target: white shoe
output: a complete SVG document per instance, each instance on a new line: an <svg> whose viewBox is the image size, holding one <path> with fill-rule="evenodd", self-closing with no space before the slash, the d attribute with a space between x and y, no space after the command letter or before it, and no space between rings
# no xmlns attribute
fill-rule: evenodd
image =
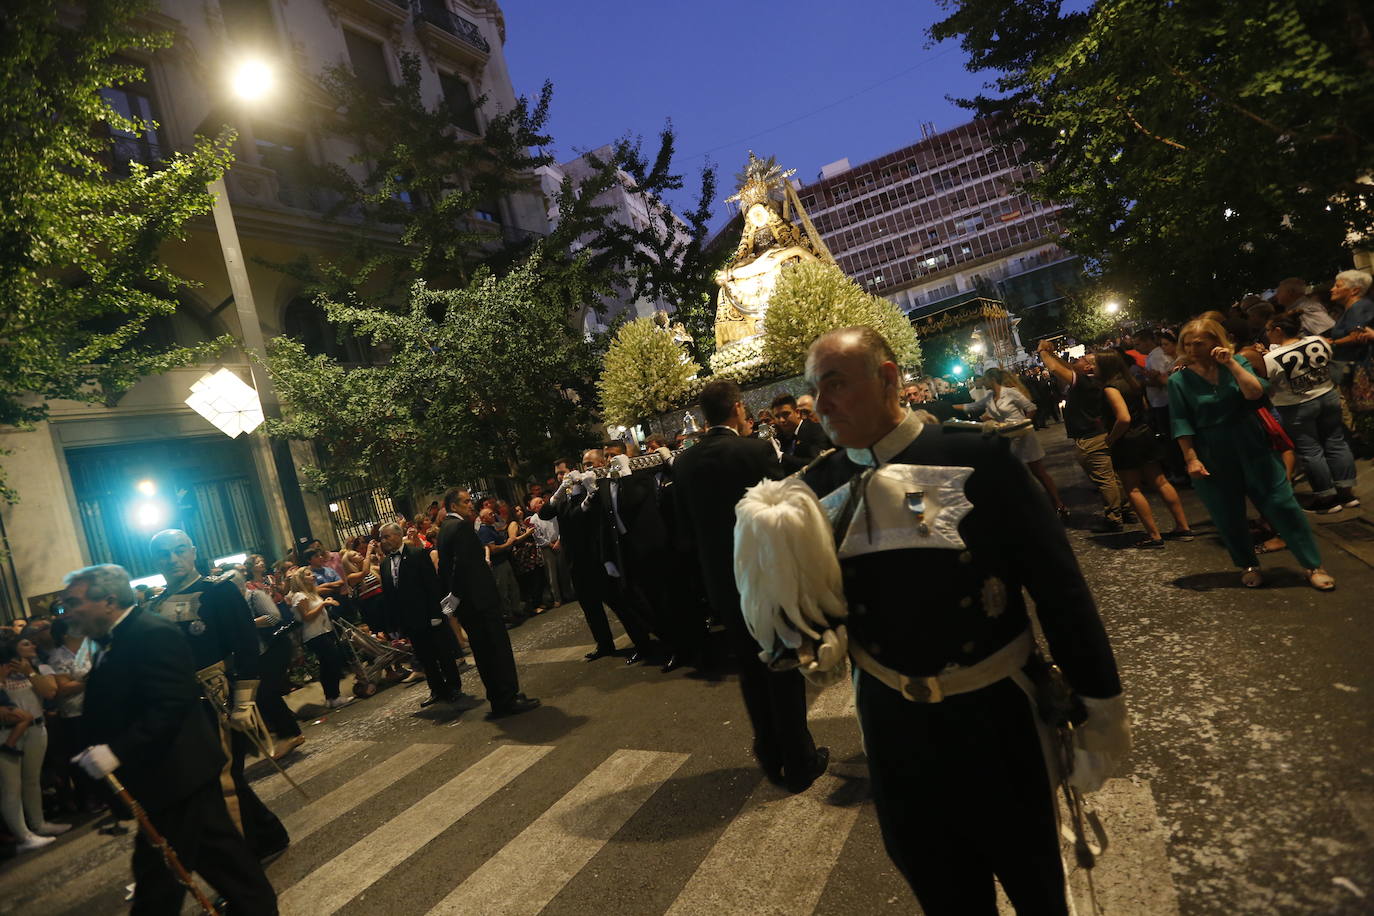
<svg viewBox="0 0 1374 916"><path fill-rule="evenodd" d="M36 850L55 842L52 837L40 836L33 834L18 843L15 850L20 853Z"/></svg>
<svg viewBox="0 0 1374 916"><path fill-rule="evenodd" d="M55 837L63 834L73 828L71 824L45 822L34 829L34 833L46 837Z"/></svg>
<svg viewBox="0 0 1374 916"><path fill-rule="evenodd" d="M337 709L345 706L353 702L356 697L350 696L342 696L330 700L328 700L326 704L328 708Z"/></svg>

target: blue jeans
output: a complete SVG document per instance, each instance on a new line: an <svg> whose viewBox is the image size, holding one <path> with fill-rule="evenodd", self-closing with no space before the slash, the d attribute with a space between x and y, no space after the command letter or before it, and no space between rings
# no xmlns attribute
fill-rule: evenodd
<svg viewBox="0 0 1374 916"><path fill-rule="evenodd" d="M1304 465L1314 494L1319 497L1333 496L1338 488L1352 488L1357 477L1354 456L1344 436L1342 424L1340 394L1338 389L1334 388L1325 394L1300 404L1277 407L1284 427L1294 441L1297 452Z"/></svg>

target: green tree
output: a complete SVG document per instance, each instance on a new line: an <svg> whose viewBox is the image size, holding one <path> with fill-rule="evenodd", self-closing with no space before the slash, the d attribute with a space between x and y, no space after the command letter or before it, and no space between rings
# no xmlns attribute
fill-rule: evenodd
<svg viewBox="0 0 1374 916"><path fill-rule="evenodd" d="M110 403L144 376L203 358L233 342L226 338L196 347L161 346L145 341L149 321L176 311L175 291L187 283L159 261L160 246L183 235L187 222L212 207L205 185L229 166L231 136L202 142L149 168L134 161L123 178L111 173L115 137L138 137L155 126L117 114L101 91L141 80L142 69L115 58L129 52L149 52L170 45L170 33L146 31L136 20L152 5L144 0L90 0L72 22L62 4L11 3L0 16L0 310L0 427L25 429L47 418L52 399ZM0 497L16 498L0 471Z"/></svg>
<svg viewBox="0 0 1374 916"><path fill-rule="evenodd" d="M603 413L608 424L633 425L648 417L681 405L695 389L694 381L701 369L674 339L669 329L658 327L653 318L640 318L619 327L605 356L598 387Z"/></svg>
<svg viewBox="0 0 1374 916"><path fill-rule="evenodd" d="M593 374L592 352L581 336L564 322L567 307L557 289L551 290L537 257L501 276L481 267L467 285L449 290L433 290L417 280L405 311L323 301L328 319L389 355L382 365L348 368L325 356L310 357L298 342L283 336L270 341L268 361L281 398L292 406L281 421L268 421L271 434L318 442L330 458L329 464L306 469L307 482L316 485L365 473L385 482L397 493L430 490L487 476L516 476L548 463L567 442L586 441L590 400L577 396L576 387Z"/></svg>
<svg viewBox="0 0 1374 916"><path fill-rule="evenodd" d="M1067 243L1107 285L1130 292L1148 318L1175 318L1232 301L1292 273L1323 280L1348 257L1348 247L1374 232L1374 184L1374 50L1369 7L1354 0L1263 0L1245 3L1158 3L1151 0L1099 0L1085 9L1066 11L1058 0L1005 3L998 0L941 0L951 15L930 30L932 39L958 38L969 55L969 69L990 73L994 95L965 101L976 112L1014 116L1014 134L1040 168L1025 188L1042 199L1066 202Z"/></svg>
<svg viewBox="0 0 1374 916"><path fill-rule="evenodd" d="M764 319L763 354L767 363L776 366L781 373L794 374L802 371L807 351L813 341L824 332L845 326L868 325L882 334L897 355L899 366L916 369L921 363L921 351L914 328L898 307L887 300L866 292L833 264L816 261L807 261L784 268L772 295Z"/></svg>

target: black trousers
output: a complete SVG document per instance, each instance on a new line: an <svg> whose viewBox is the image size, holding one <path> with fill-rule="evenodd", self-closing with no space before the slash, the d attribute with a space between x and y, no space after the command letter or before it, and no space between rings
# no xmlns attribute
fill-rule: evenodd
<svg viewBox="0 0 1374 916"><path fill-rule="evenodd" d="M455 613L468 636L471 655L485 689L490 709L497 710L510 705L519 691L518 677L510 640L499 605L484 607L463 600Z"/></svg>
<svg viewBox="0 0 1374 916"><path fill-rule="evenodd" d="M287 672L294 650L292 636L284 635L273 639L260 657L260 680L257 696L257 704L268 727L278 738L290 738L301 734L300 725L283 699L287 684Z"/></svg>
<svg viewBox="0 0 1374 916"><path fill-rule="evenodd" d="M1067 913L1055 804L1040 744L1034 711L1026 694L1010 679L933 704L913 703L862 671L856 689L857 708L869 763L875 807L888 854L910 884L926 916L994 916L996 912L994 874L1020 916L1062 916Z"/></svg>
<svg viewBox="0 0 1374 916"><path fill-rule="evenodd" d="M615 650L614 639L605 609L608 604L620 621L636 650L644 650L649 647L650 639L649 628L623 597L619 588L594 557L584 558L572 559L571 576L578 601L598 649L609 652Z"/></svg>
<svg viewBox="0 0 1374 916"><path fill-rule="evenodd" d="M188 872L197 872L227 901L232 912L272 915L278 913L276 895L258 859L233 825L217 782L212 781L178 802L150 813L151 822L168 842ZM132 912L136 916L175 916L180 913L185 890L165 864L161 854L146 838L141 830L136 835L132 864L136 884Z"/></svg>
<svg viewBox="0 0 1374 916"><path fill-rule="evenodd" d="M283 848L289 843L289 836L283 824L255 794L244 775L245 761L250 749L255 750L245 733L230 729L231 764L230 771L234 785L236 802L243 827L243 834L254 855L259 858Z"/></svg>
<svg viewBox="0 0 1374 916"><path fill-rule="evenodd" d="M440 625L412 627L406 633L417 659L423 668L431 693L440 697L457 695L461 690L461 680L457 662L459 647L452 629L444 619Z"/></svg>
<svg viewBox="0 0 1374 916"><path fill-rule="evenodd" d="M808 727L804 677L797 671L776 672L769 669L758 656L759 646L749 632L738 607L717 608L717 614L724 623L732 652L737 659L741 692L754 733L754 753L765 770L781 770L784 775L807 773L813 764L816 746Z"/></svg>
<svg viewBox="0 0 1374 916"><path fill-rule="evenodd" d="M336 699L340 696L339 684L343 674L343 658L335 634L331 630L305 641L305 646L316 655L319 662L319 678L326 700Z"/></svg>

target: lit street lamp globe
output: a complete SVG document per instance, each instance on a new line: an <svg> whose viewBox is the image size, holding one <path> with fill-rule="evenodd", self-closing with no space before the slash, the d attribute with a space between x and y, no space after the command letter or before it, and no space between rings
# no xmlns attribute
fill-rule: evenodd
<svg viewBox="0 0 1374 916"><path fill-rule="evenodd" d="M250 59L239 64L232 73L230 79L230 87L234 96L242 101L250 102L259 100L271 92L275 86L275 74L270 65L259 59Z"/></svg>
<svg viewBox="0 0 1374 916"><path fill-rule="evenodd" d="M1107 314L1112 315L1117 314L1120 309L1120 304L1115 301L1108 301L1104 307Z"/></svg>

